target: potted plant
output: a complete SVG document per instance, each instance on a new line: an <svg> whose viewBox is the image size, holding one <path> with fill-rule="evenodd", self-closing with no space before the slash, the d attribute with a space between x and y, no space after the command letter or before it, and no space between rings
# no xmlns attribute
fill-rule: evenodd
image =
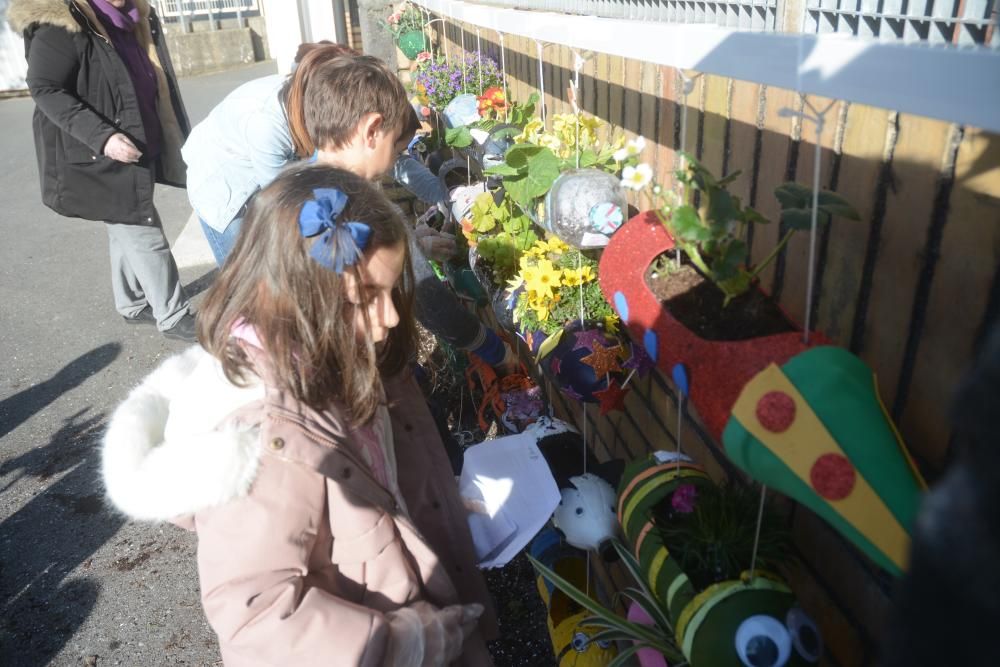
<svg viewBox="0 0 1000 667"><path fill-rule="evenodd" d="M489 88L502 86L502 75L494 60L478 52L469 52L452 57L449 61L442 57L428 59L419 66L413 78L413 89L431 109L440 113L460 94L472 94L473 110L478 113L478 103L475 99Z"/></svg>
<svg viewBox="0 0 1000 667"><path fill-rule="evenodd" d="M424 30L424 18L419 9L410 3L406 3L398 10L394 12L380 23L393 35L396 44L406 57L411 60L415 59L421 52L425 52L429 45Z"/></svg>
<svg viewBox="0 0 1000 667"><path fill-rule="evenodd" d="M648 188L658 204L657 209L636 216L617 232L601 257L600 276L602 290L621 316L634 340L642 341L647 352L666 373L679 363L687 365L691 379L690 398L712 435L720 437L730 410L745 383L770 363L783 363L808 347L796 327L785 317L783 311L756 287L761 265L751 267L744 235L748 223L767 224L768 220L726 190L737 174L718 179L690 156L684 155L685 166L675 176L686 187L680 199L652 180L652 171L646 164L627 165L623 171L623 185L639 191ZM787 232L778 246L783 246L794 231L808 227L812 193L798 184L785 184L776 190ZM818 224L827 224L833 215L855 220L859 214L835 193L820 193ZM811 340L812 346L826 341L818 333ZM767 263L777 256L777 249L761 263Z"/></svg>

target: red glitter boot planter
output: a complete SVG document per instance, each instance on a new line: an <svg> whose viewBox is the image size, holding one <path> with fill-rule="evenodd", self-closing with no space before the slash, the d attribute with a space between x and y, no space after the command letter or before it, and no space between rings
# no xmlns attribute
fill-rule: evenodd
<svg viewBox="0 0 1000 667"><path fill-rule="evenodd" d="M821 334L813 334L810 344L803 343L801 332L795 331L740 341L708 341L693 333L674 317L646 284L645 271L657 257L675 246L672 239L654 212L648 211L635 216L619 229L611 239L600 260L599 280L603 294L615 308L635 341L641 343L658 368L668 375L676 364L685 364L690 380L690 399L708 430L716 439L720 439L732 409L743 387L759 372L772 363L783 364L797 354L816 345L829 344Z"/></svg>

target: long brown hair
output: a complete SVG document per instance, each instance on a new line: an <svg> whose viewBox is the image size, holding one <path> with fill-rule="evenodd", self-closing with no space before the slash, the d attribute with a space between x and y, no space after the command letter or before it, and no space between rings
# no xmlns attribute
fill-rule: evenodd
<svg viewBox="0 0 1000 667"><path fill-rule="evenodd" d="M203 347L221 361L227 379L240 386L258 372L240 344L230 336L234 326L241 322L253 326L266 352L269 378L276 386L312 408L322 410L338 404L354 426L370 421L382 398L382 377L402 372L415 351L415 327L413 319L413 280L405 225L394 206L375 186L352 173L326 166L314 165L286 170L252 200L233 251L199 309L198 336ZM390 331L387 339L376 346L369 337L357 341L353 319L353 306L347 299L343 277L319 264L309 254L315 238L302 238L298 221L300 210L318 188L335 188L347 195L347 205L338 219L364 222L372 228L366 252L398 245L406 252L401 280L393 292L393 302L399 314L399 324ZM344 268L355 276L359 289L365 288L358 264Z"/></svg>

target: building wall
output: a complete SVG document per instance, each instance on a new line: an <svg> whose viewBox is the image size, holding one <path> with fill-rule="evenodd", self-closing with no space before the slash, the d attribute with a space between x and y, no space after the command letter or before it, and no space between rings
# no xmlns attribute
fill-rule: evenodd
<svg viewBox="0 0 1000 667"><path fill-rule="evenodd" d="M981 336L1000 308L1000 137L980 130L840 100L827 100L752 83L689 72L694 88L684 99L682 74L674 69L596 53L586 63L580 75L581 109L650 142L644 159L651 161L661 182L668 180L682 146L716 172L743 171L731 191L775 221L779 209L772 190L787 179L812 184L814 151L821 150L821 185L847 197L861 213L862 222L837 219L820 233L813 317L816 328L866 361L876 371L883 400L924 473L932 480L939 475L949 456L948 407L961 374L970 365ZM787 508L803 565L788 573L804 606L820 624L828 649L828 665L876 665L878 637L882 636L893 581L808 510L789 502ZM673 449L677 435L676 397L670 380L658 374L633 386L625 411L602 419L593 407L585 418L598 457L640 458L655 449ZM808 237L800 233L762 277L762 285L800 325L805 315ZM505 56L511 99L524 100L539 87L537 48L533 40L506 35ZM548 44L543 51L544 94L549 113L570 112L566 90L573 76L573 53L566 47ZM736 473L721 449L689 414L683 424L682 445L719 479ZM450 22L437 47L453 53L477 48L475 28ZM759 262L774 246L781 231L777 223L757 226L752 233L752 259ZM784 109L801 110L806 103L825 112L825 131L817 143L814 126L780 113ZM549 388L556 409L583 427L583 409ZM482 50L500 62L500 45L496 33L481 29ZM686 108L686 133L681 135L682 117Z"/></svg>

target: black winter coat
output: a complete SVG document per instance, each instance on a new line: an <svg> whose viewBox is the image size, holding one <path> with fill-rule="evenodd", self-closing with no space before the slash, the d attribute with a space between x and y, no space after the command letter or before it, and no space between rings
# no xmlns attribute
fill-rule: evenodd
<svg viewBox="0 0 1000 667"><path fill-rule="evenodd" d="M43 203L64 216L124 223L152 224L154 219L153 200L154 176L160 182L183 187L185 171L179 149L190 130L157 17L145 0L133 0L141 16L135 35L149 56L159 79L158 113L163 131L161 154L154 162L143 156L137 164L121 163L103 155L104 144L115 132L122 132L145 152L145 135L136 93L127 69L87 0L11 0L7 17L13 28L23 32L28 63L27 82L36 105L33 126Z"/></svg>

